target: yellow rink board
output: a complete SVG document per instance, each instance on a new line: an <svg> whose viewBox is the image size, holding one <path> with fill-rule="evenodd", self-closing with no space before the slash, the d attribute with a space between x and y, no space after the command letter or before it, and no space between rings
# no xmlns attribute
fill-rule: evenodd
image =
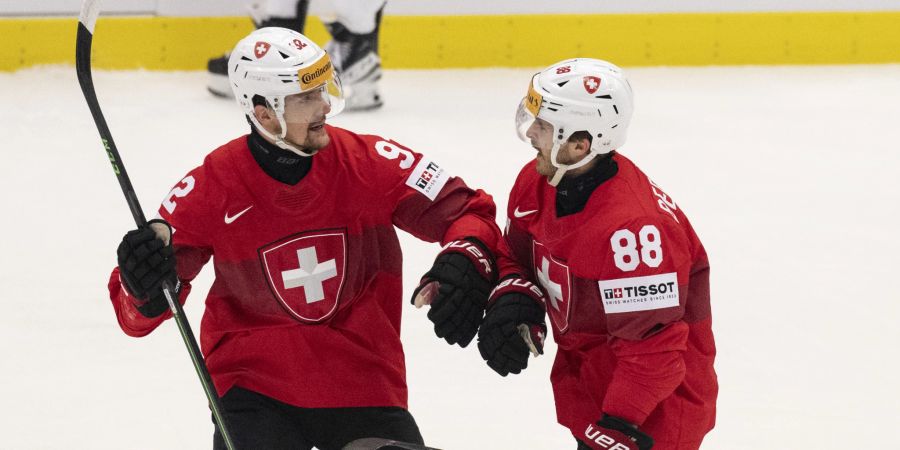
<svg viewBox="0 0 900 450"><path fill-rule="evenodd" d="M900 63L900 11L888 12L819 13L815 12L565 15L388 16L383 19L379 50L386 68L537 67L568 57L587 56L607 59L624 66L741 65ZM95 28L93 67L110 69L193 70L204 69L208 58L226 52L253 27L248 17L101 17ZM71 18L0 18L0 70L9 71L41 64L74 64L74 42L78 20ZM318 18L311 17L306 27L310 37L321 44L328 40L328 35Z"/></svg>

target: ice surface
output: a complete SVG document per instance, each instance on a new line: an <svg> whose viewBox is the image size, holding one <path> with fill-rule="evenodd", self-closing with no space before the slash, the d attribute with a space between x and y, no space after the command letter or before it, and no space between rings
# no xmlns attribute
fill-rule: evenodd
<svg viewBox="0 0 900 450"><path fill-rule="evenodd" d="M704 450L804 449L900 448L895 429L900 420L900 293L896 283L900 262L900 150L900 65L812 67L653 68L629 70L636 95L636 113L623 151L672 195L688 215L711 256L714 324L719 353L716 365L721 385L717 428L708 436ZM129 339L118 329L105 288L118 240L133 225L71 67L50 67L0 74L0 122L3 128L0 201L2 205L0 348L0 449L210 449L212 428L204 397L174 323L167 323L146 339ZM534 152L514 135L514 112L533 70L472 70L464 71L386 71L383 84L386 107L373 113L339 115L332 123L358 132L383 134L432 157L471 184L492 192L502 212L515 175ZM487 368L473 346L462 351L434 338L424 311L406 305L403 325L410 389L410 406L429 444L448 449L572 449L574 441L556 422L548 375L555 351L554 344L521 375L501 378ZM101 105L145 210L151 214L170 186L212 149L248 129L235 103L211 97L205 90L205 72L161 73L131 71L94 73ZM406 302L414 284L439 249L403 234ZM186 311L196 332L211 277L209 267L200 277Z"/></svg>

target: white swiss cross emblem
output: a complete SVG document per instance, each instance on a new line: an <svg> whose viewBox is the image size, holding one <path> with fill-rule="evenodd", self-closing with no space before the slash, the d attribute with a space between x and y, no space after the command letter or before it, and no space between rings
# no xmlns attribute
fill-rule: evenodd
<svg viewBox="0 0 900 450"><path fill-rule="evenodd" d="M263 58L270 48L270 44L262 41L258 41L254 47L254 53L257 59Z"/></svg>
<svg viewBox="0 0 900 450"><path fill-rule="evenodd" d="M324 282L329 279L334 278L337 274L335 259L319 262L317 256L315 246L303 248L297 251L297 255L299 262L298 268L281 272L284 289L303 288L307 303L312 303L320 301L325 298L323 286Z"/></svg>
<svg viewBox="0 0 900 450"><path fill-rule="evenodd" d="M585 76L583 79L583 85L585 89L589 94L593 94L597 91L600 86L601 82L601 78L594 76Z"/></svg>
<svg viewBox="0 0 900 450"><path fill-rule="evenodd" d="M571 290L570 272L568 266L553 258L546 246L533 240L533 256L534 272L538 281L546 292L547 311L555 328L561 333L567 331L570 310Z"/></svg>
<svg viewBox="0 0 900 450"><path fill-rule="evenodd" d="M269 286L277 299L292 316L304 323L316 323L326 320L337 310L346 270L346 237L344 232L336 230L305 233L287 238L260 249L260 256Z"/></svg>

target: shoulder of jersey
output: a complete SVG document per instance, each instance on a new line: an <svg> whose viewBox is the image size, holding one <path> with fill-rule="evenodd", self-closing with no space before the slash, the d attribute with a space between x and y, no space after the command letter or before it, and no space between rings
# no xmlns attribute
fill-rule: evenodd
<svg viewBox="0 0 900 450"><path fill-rule="evenodd" d="M625 214L624 220L630 217L643 216L652 217L663 225L675 225L679 222L676 205L672 204L673 200L665 193L664 188L657 185L634 163L620 154L616 154L616 158L619 163L619 172L614 178L616 187L610 192L611 196L610 201L621 208L614 209Z"/></svg>
<svg viewBox="0 0 900 450"><path fill-rule="evenodd" d="M242 183L237 172L237 153L246 149L246 136L241 136L219 147L206 155L201 165L193 169L174 185L166 200L173 201L183 206L174 208L180 215L187 214L192 216L203 215L221 208L231 186L236 186ZM182 189L190 188L188 192L176 191Z"/></svg>
<svg viewBox="0 0 900 450"><path fill-rule="evenodd" d="M376 158L375 144L380 141L386 141L386 139L376 135L362 134L334 126L326 125L332 141L331 145L333 150L339 154L339 158L345 163L350 161L357 162L381 162Z"/></svg>
<svg viewBox="0 0 900 450"><path fill-rule="evenodd" d="M529 194L536 195L538 183L543 182L547 180L536 171L536 161L533 159L525 164L519 172L510 193L508 208L508 214L511 218L518 205L516 203L524 200Z"/></svg>
<svg viewBox="0 0 900 450"><path fill-rule="evenodd" d="M241 183L240 176L244 175L241 165L255 162L252 157L247 157L248 148L247 143L247 134L233 140L219 147L208 154L200 168L203 170L206 184L205 190L218 192Z"/></svg>
<svg viewBox="0 0 900 450"><path fill-rule="evenodd" d="M536 170L536 159L531 159L521 168L517 177L517 183L522 182L532 182L543 178Z"/></svg>
<svg viewBox="0 0 900 450"><path fill-rule="evenodd" d="M339 147L335 149L348 157L340 162L352 166L359 166L354 169L365 179L379 184L385 182L392 183L399 179L405 180L410 170L422 161L431 162L426 155L422 155L403 144L382 136L369 134L359 134L346 130L335 128L336 133L331 136Z"/></svg>

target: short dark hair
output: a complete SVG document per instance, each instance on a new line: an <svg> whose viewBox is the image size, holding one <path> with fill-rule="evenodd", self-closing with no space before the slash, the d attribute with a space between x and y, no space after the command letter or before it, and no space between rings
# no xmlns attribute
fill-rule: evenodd
<svg viewBox="0 0 900 450"><path fill-rule="evenodd" d="M585 139L589 141L589 147L592 142L592 136L589 132L585 131L575 131L568 139L569 142L573 142Z"/></svg>
<svg viewBox="0 0 900 450"><path fill-rule="evenodd" d="M256 106L263 106L268 108L268 104L265 98L266 97L260 96L262 95L255 94L252 98L251 100L253 105Z"/></svg>

